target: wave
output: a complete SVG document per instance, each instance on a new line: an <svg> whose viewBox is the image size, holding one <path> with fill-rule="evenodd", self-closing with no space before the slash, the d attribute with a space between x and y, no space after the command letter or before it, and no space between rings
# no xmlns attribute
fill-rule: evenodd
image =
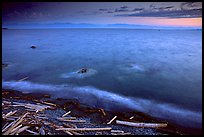
<svg viewBox="0 0 204 137"><path fill-rule="evenodd" d="M175 122L180 125L188 127L194 127L201 128L202 126L202 112L197 112L181 108L171 104L160 103L155 101L139 98L128 97L114 93L103 90L101 90L91 86L87 86L79 87L71 85L58 85L42 84L34 83L26 81L17 82L15 81L3 81L2 84L2 88L9 89L19 90L23 92L42 92L51 94L53 98L61 98L74 99L72 98L78 99L81 103L86 104L90 106L97 107L102 107L108 110L126 110L124 109L138 111L151 115L151 116L174 122Z"/></svg>

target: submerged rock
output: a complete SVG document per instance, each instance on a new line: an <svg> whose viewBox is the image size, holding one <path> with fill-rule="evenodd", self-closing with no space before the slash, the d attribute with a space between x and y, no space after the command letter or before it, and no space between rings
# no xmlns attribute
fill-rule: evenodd
<svg viewBox="0 0 204 137"><path fill-rule="evenodd" d="M37 47L33 45L34 46L32 46L29 48L35 49Z"/></svg>

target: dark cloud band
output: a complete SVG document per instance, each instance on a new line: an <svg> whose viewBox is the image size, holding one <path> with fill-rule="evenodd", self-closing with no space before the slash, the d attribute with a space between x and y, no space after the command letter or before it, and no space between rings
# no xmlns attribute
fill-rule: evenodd
<svg viewBox="0 0 204 137"><path fill-rule="evenodd" d="M195 18L202 17L202 9L191 9L193 10L188 10L172 11L165 11L151 12L149 11L137 13L131 14L120 14L114 16L119 16L134 17L161 17L176 18Z"/></svg>

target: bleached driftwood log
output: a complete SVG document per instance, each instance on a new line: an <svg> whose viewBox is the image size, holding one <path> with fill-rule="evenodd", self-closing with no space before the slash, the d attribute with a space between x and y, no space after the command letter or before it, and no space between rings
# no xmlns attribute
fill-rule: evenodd
<svg viewBox="0 0 204 137"><path fill-rule="evenodd" d="M102 131L109 130L113 129L110 127L106 127L108 128L59 128L55 130L61 130L74 131Z"/></svg>
<svg viewBox="0 0 204 137"><path fill-rule="evenodd" d="M19 80L16 81L18 82L28 79L30 77L27 77L23 78Z"/></svg>
<svg viewBox="0 0 204 137"><path fill-rule="evenodd" d="M163 127L167 127L167 124L165 123L139 123L124 121L116 120L116 124L127 125L127 126L140 127L155 128Z"/></svg>
<svg viewBox="0 0 204 137"><path fill-rule="evenodd" d="M107 124L111 124L117 117L118 116L114 116Z"/></svg>
<svg viewBox="0 0 204 137"><path fill-rule="evenodd" d="M71 113L71 111L69 111L62 116L63 117L64 117Z"/></svg>
<svg viewBox="0 0 204 137"><path fill-rule="evenodd" d="M5 115L4 114L3 119L5 119L10 116L16 113L18 111L14 110L16 111L11 111Z"/></svg>

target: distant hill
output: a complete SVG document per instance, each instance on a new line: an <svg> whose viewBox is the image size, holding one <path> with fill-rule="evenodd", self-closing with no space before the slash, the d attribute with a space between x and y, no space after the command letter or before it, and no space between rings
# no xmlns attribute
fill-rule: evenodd
<svg viewBox="0 0 204 137"><path fill-rule="evenodd" d="M3 25L5 26L1 29L6 29L10 28L15 29L38 29L59 28L123 28L140 29L180 29L178 30L185 29L201 29L203 28L193 27L174 27L156 26L144 25L126 24L95 24L81 23L77 24L71 23L54 23L50 24L15 24Z"/></svg>

